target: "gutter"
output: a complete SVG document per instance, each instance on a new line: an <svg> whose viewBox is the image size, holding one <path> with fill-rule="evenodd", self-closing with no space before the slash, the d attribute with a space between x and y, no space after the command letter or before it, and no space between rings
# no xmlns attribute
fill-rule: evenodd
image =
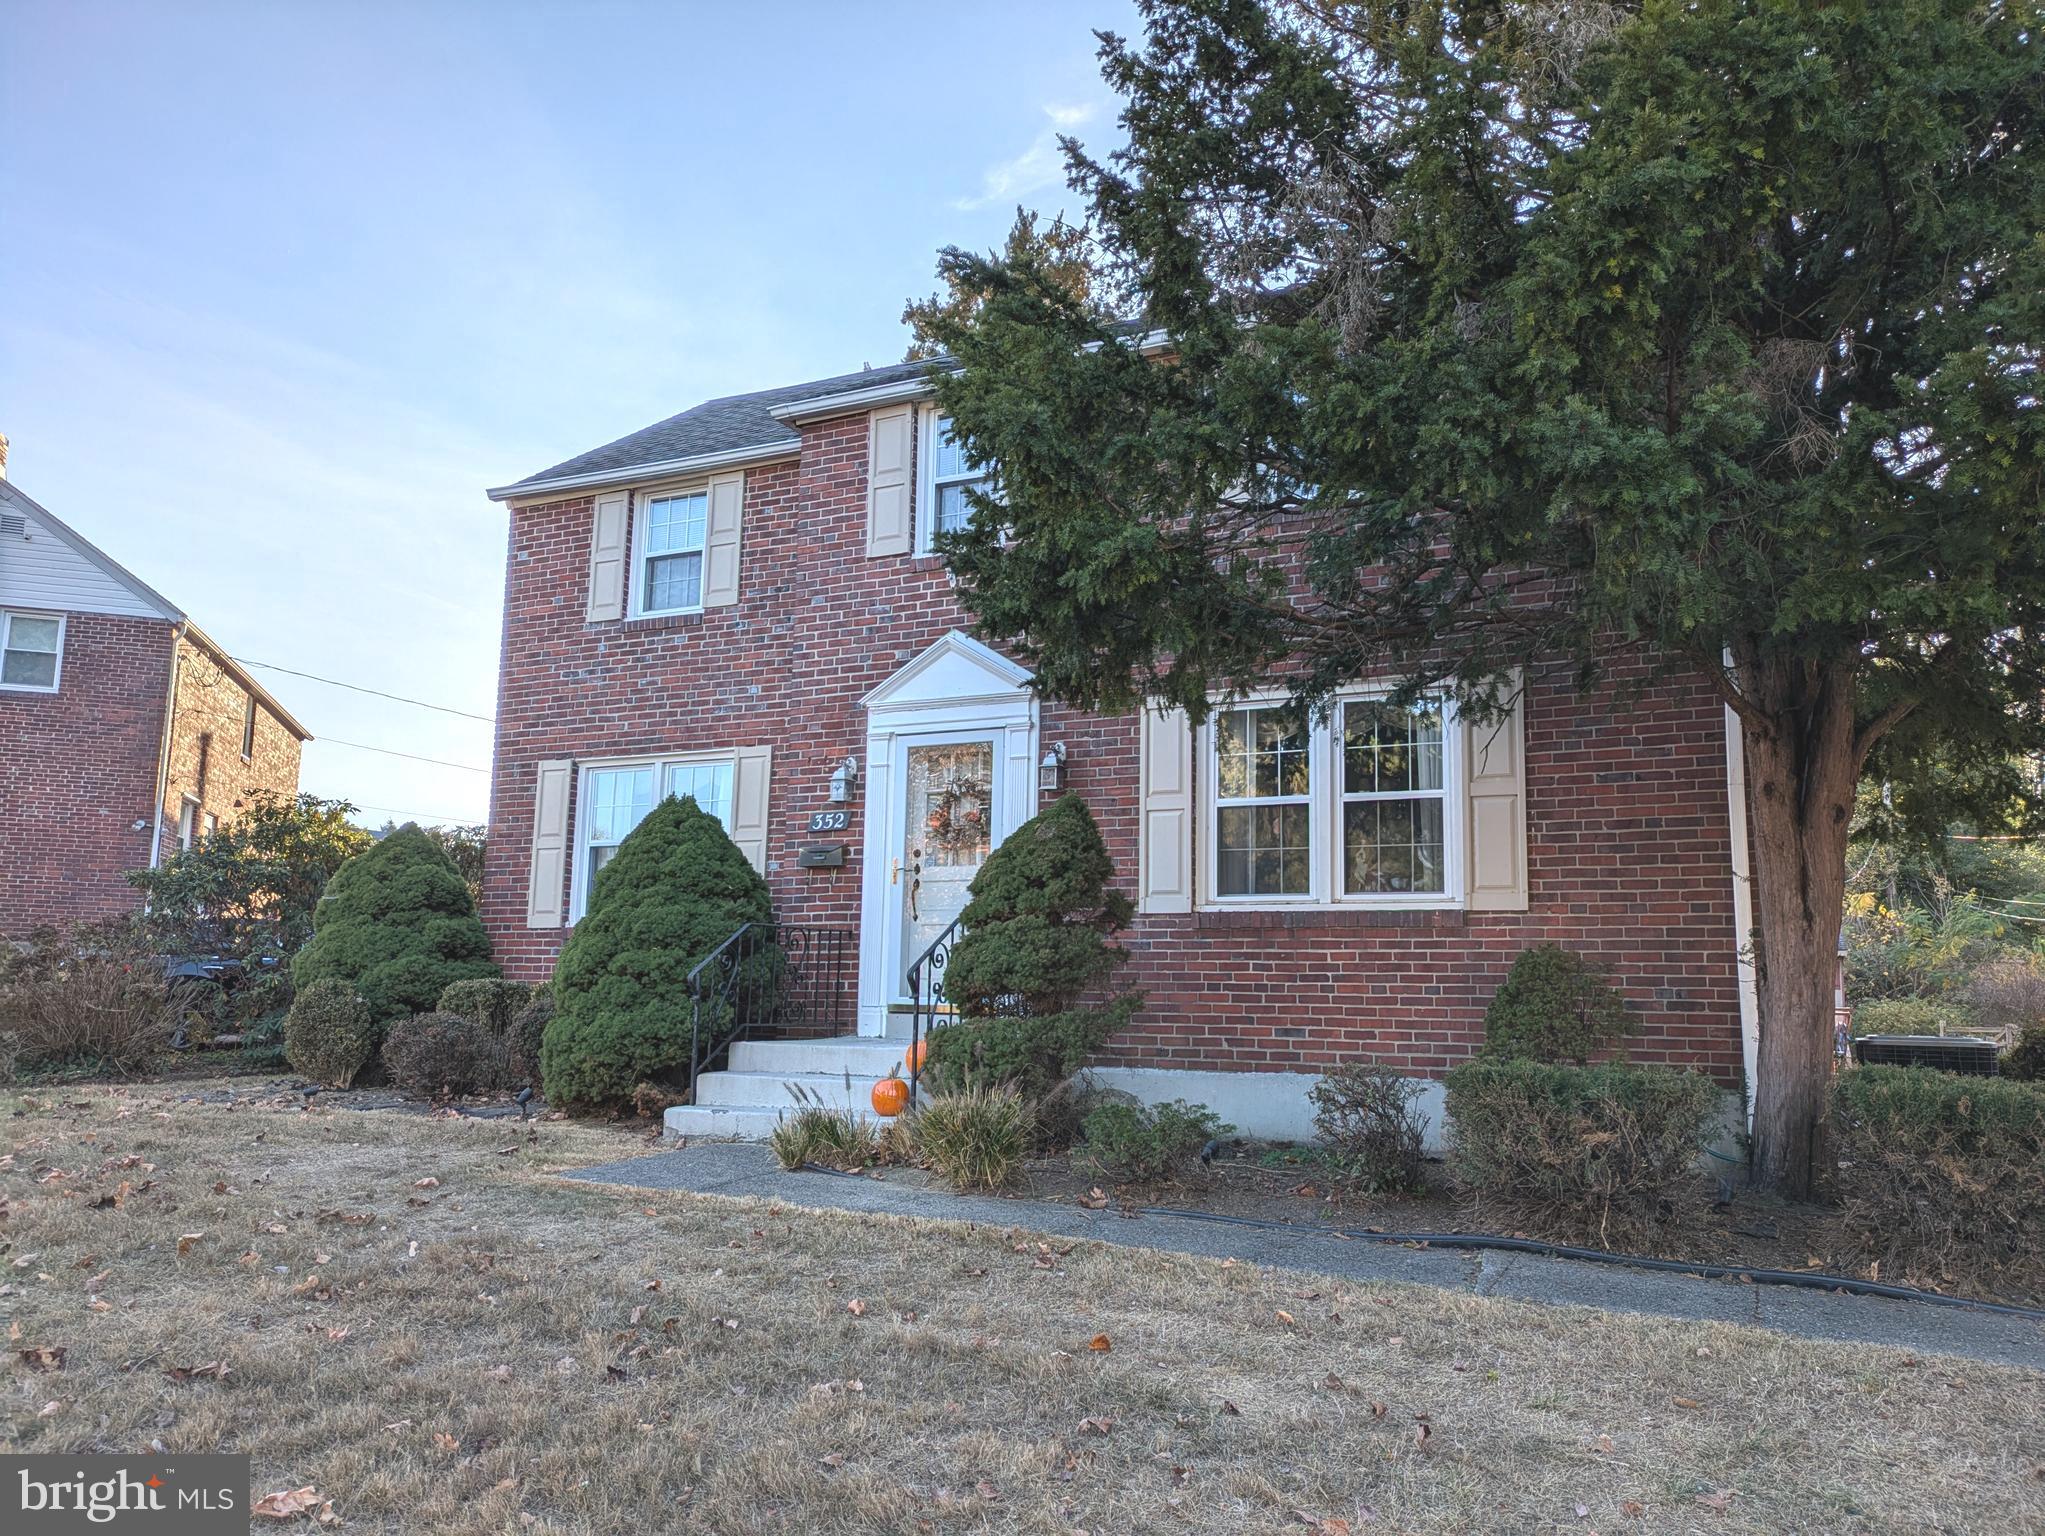
<svg viewBox="0 0 2045 1536"><path fill-rule="evenodd" d="M913 401L928 397L932 392L932 385L926 375L829 395L789 401L768 408L768 414L777 420L793 423L824 419L831 416L856 413L875 406ZM942 364L932 363L933 370L943 368Z"/></svg>
<svg viewBox="0 0 2045 1536"><path fill-rule="evenodd" d="M544 480L528 480L485 490L486 497L497 502L532 500L548 492L599 488L688 472L775 462L800 457L800 441L789 438L670 460L648 462Z"/></svg>

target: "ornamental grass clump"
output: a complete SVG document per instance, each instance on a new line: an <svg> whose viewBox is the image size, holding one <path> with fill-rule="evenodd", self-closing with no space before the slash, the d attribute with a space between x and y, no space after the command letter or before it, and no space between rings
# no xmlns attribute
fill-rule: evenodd
<svg viewBox="0 0 2045 1536"><path fill-rule="evenodd" d="M1034 1107L1012 1086L977 1087L935 1097L916 1111L909 1125L915 1152L957 1191L1006 1189L1018 1183L1035 1135Z"/></svg>
<svg viewBox="0 0 2045 1536"><path fill-rule="evenodd" d="M649 812L595 877L587 914L576 925L559 958L550 987L554 1011L540 1047L544 1095L554 1106L586 1111L622 1109L642 1085L686 1087L691 1035L690 971L747 923L768 924L772 916L767 885L716 818L701 810L692 798L669 798ZM748 954L739 994L757 997L770 987L781 953L769 947ZM719 1039L731 1006L715 988L705 1002L704 1030Z"/></svg>
<svg viewBox="0 0 2045 1536"><path fill-rule="evenodd" d="M1453 1069L1445 1078L1451 1168L1480 1214L1537 1227L1547 1233L1609 1246L1650 1238L1674 1217L1686 1186L1694 1182L1698 1160L1708 1144L1721 1097L1717 1085L1694 1071L1614 1064L1586 1067L1480 1058Z"/></svg>
<svg viewBox="0 0 2045 1536"><path fill-rule="evenodd" d="M1045 1098L1130 1018L1142 1001L1138 991L1113 992L1108 984L1129 955L1111 939L1134 915L1129 897L1110 887L1115 867L1084 800L1068 793L1013 832L991 853L974 879L962 919L965 929L944 972L944 990L962 1018L932 1030L922 1078L937 1092L955 1092L973 1084L1009 1084L1032 1102Z"/></svg>
<svg viewBox="0 0 2045 1536"><path fill-rule="evenodd" d="M2045 1290L2045 1091L2023 1082L1948 1073L1920 1067L1866 1066L1842 1072L1833 1084L1831 1127L1839 1162L1838 1181L1847 1227L1884 1278L1913 1278L1928 1284L1983 1283L2000 1292Z"/></svg>

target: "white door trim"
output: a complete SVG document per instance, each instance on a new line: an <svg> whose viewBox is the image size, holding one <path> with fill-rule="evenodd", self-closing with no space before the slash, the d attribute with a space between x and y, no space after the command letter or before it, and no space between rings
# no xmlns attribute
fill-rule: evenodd
<svg viewBox="0 0 2045 1536"><path fill-rule="evenodd" d="M951 631L865 698L868 712L860 932L859 1034L886 1035L890 1005L904 998L907 957L895 953L893 913L901 893L889 877L903 839L906 806L901 767L908 744L984 736L995 741L995 815L990 837L993 846L1036 813L1040 723L1038 703L1028 687L1029 673L960 631Z"/></svg>

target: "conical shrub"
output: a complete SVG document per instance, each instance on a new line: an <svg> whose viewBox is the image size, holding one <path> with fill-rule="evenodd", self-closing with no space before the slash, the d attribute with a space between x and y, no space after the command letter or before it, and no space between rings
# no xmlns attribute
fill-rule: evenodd
<svg viewBox="0 0 2045 1536"><path fill-rule="evenodd" d="M433 1010L442 991L453 982L500 975L466 882L441 847L416 825L407 824L341 865L329 881L313 913L313 937L293 961L292 979L300 991L321 980L338 979L352 986L376 1022Z"/></svg>
<svg viewBox="0 0 2045 1536"><path fill-rule="evenodd" d="M772 914L767 886L716 819L699 809L694 800L669 798L649 813L595 878L587 915L577 924L557 963L550 989L555 1012L544 1033L540 1056L543 1089L550 1104L586 1110L622 1107L641 1083L678 1086L686 1074L691 1020L687 973L746 923L768 923ZM777 955L769 952L749 961L751 969L770 975ZM750 991L760 978L748 976ZM721 1017L705 1021L721 1028Z"/></svg>

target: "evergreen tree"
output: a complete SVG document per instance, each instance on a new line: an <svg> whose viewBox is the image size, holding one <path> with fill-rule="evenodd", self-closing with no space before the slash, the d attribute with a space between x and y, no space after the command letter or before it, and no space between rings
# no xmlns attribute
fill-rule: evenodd
<svg viewBox="0 0 2045 1536"><path fill-rule="evenodd" d="M415 825L407 824L347 861L333 874L313 914L313 937L292 963L293 982L301 990L320 980L337 979L351 984L376 1022L433 1010L442 991L452 982L500 974L491 959L489 942L462 876L438 845Z"/></svg>
<svg viewBox="0 0 2045 1536"><path fill-rule="evenodd" d="M944 972L944 990L963 1018L932 1030L928 1071L940 1091L981 1079L1013 1083L1034 1099L1043 1097L1134 1015L1142 994L1103 990L1129 955L1111 939L1134 915L1129 897L1110 887L1114 867L1093 817L1079 795L1067 793L1009 835L988 857L975 877L961 918L965 928Z"/></svg>
<svg viewBox="0 0 2045 1536"><path fill-rule="evenodd" d="M1391 668L1412 693L1439 685L1481 713L1513 665L1603 689L1612 674L1703 676L1743 722L1753 827L1761 1028L1753 1161L1759 1180L1802 1192L1818 1166L1830 1055L1830 981L1856 782L1867 771L1907 791L1941 755L1995 766L2045 743L2045 439L2036 372L2045 342L2045 93L2038 6L1923 0L1820 6L1773 0L1644 0L1593 6L1145 0L1146 40L1103 39L1104 77L1125 98L1126 147L1105 160L1068 150L1098 255L1084 299L1033 255L995 261L948 250L939 272L980 302L919 316L923 341L962 365L937 380L938 399L971 456L1001 466L1001 502L947 549L981 631L1030 663L1041 691L1080 706L1128 707L1144 694L1204 713L1211 693L1286 678L1306 704L1362 673ZM1992 817L2025 787L1994 772L1972 785ZM1117 316L1137 315L1169 356L1134 345Z"/></svg>
<svg viewBox="0 0 2045 1536"><path fill-rule="evenodd" d="M558 960L550 990L554 1013L545 1028L540 1055L543 1090L551 1103L587 1109L614 1108L628 1103L639 1084L674 1085L687 1070L692 1022L687 973L746 923L769 923L772 913L766 884L717 821L688 798L668 798L650 812L596 876L587 913L577 924ZM748 988L770 981L777 953L767 951L746 962L760 975L747 977ZM724 1020L713 1012L705 1027L719 1029Z"/></svg>

